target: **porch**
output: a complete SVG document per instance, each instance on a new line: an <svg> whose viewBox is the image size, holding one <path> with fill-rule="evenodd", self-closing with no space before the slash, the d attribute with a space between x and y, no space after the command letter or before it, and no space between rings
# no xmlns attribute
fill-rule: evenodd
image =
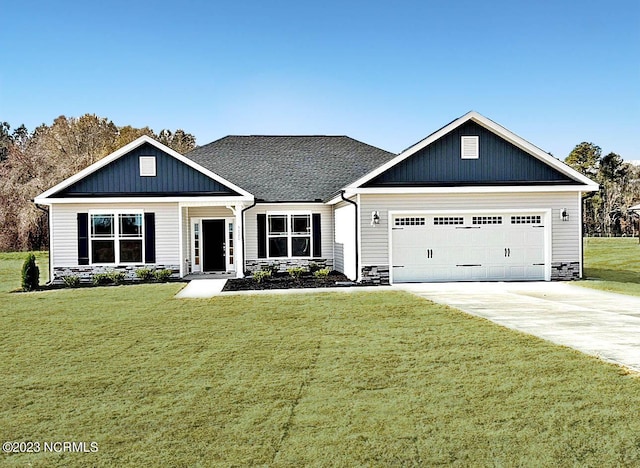
<svg viewBox="0 0 640 468"><path fill-rule="evenodd" d="M243 273L242 219L242 211L245 207L244 203L231 204L222 200L216 201L181 203L179 208L180 212L181 242L181 276L185 279L220 279L242 277Z"/></svg>

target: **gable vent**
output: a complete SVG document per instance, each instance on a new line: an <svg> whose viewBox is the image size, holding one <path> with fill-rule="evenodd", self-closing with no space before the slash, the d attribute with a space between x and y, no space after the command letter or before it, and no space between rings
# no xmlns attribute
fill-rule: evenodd
<svg viewBox="0 0 640 468"><path fill-rule="evenodd" d="M479 159L479 136L461 136L461 159Z"/></svg>
<svg viewBox="0 0 640 468"><path fill-rule="evenodd" d="M139 156L139 162L140 176L145 177L156 177L156 158L153 156Z"/></svg>

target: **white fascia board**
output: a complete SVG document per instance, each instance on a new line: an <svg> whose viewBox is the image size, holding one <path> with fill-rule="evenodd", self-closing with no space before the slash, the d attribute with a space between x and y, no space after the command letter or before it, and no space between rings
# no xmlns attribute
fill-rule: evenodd
<svg viewBox="0 0 640 468"><path fill-rule="evenodd" d="M418 194L441 193L513 193L536 192L586 192L598 190L598 185L592 185L588 186L580 185L559 185L557 186L470 186L448 187L400 187L378 188L360 188L352 189L353 193L362 194Z"/></svg>
<svg viewBox="0 0 640 468"><path fill-rule="evenodd" d="M253 197L250 193L221 177L191 160L172 149L158 142L147 135L143 135L132 142L126 145L79 172L57 184L41 194L37 198L43 204L42 200L49 197L54 194L102 168L145 143L148 143L177 159L183 163L203 174L237 192L242 196Z"/></svg>
<svg viewBox="0 0 640 468"><path fill-rule="evenodd" d="M40 196L33 200L35 203L44 205L63 204L73 204L88 203L103 204L126 203L194 203L198 206L224 206L229 204L244 203L253 203L253 197L179 197L95 197L63 198L44 198Z"/></svg>
<svg viewBox="0 0 640 468"><path fill-rule="evenodd" d="M567 176L572 178L587 185L594 185L593 181L559 160L505 128L489 119L474 111L471 111L403 151L399 155L373 171L354 182L347 187L349 189L359 187L421 150L466 122L472 120L513 144L528 153L551 166Z"/></svg>

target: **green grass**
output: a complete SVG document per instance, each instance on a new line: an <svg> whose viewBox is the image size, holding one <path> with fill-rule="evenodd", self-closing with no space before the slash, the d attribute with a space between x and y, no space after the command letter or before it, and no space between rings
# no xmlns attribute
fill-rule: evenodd
<svg viewBox="0 0 640 468"><path fill-rule="evenodd" d="M98 453L0 454L0 464L11 466L409 466L639 466L640 455L640 380L618 367L404 293L396 292L239 296L200 300L174 300L179 284L140 285L0 295L0 441L97 441ZM4 292L16 286L12 271L19 262L6 253L0 263L0 287Z"/></svg>
<svg viewBox="0 0 640 468"><path fill-rule="evenodd" d="M640 244L637 238L584 238L585 275L586 281L577 282L578 285L625 294L640 296Z"/></svg>

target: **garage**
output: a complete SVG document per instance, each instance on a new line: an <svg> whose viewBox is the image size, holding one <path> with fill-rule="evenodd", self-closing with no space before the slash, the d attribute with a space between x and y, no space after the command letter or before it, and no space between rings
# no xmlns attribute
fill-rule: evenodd
<svg viewBox="0 0 640 468"><path fill-rule="evenodd" d="M425 213L391 214L391 272L393 282L495 281L546 280L548 275L547 232L544 212L512 212L506 213L484 212L468 213Z"/></svg>

